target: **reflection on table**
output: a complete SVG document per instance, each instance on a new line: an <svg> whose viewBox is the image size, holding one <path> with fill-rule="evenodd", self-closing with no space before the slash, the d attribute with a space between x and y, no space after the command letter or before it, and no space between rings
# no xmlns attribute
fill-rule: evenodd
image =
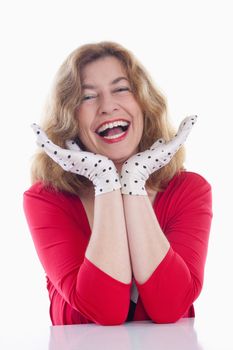
<svg viewBox="0 0 233 350"><path fill-rule="evenodd" d="M148 350L152 349L165 350L203 350L201 346L198 343L197 336L194 327L194 318L185 318L173 324L156 324L149 321L144 321L128 322L122 325L116 326L102 326L93 324L62 326L54 326L50 328L50 333L49 350L74 350L78 349L83 350L96 349L104 347L104 349L119 350L144 349Z"/></svg>

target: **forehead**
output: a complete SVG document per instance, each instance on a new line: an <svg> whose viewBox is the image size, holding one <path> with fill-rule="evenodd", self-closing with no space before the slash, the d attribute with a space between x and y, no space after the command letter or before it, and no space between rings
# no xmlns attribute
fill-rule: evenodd
<svg viewBox="0 0 233 350"><path fill-rule="evenodd" d="M109 80L109 83L120 76L126 77L127 79L127 75L124 67L120 60L115 57L107 56L108 57L100 58L84 66L81 72L81 77L82 83L94 83L92 84L99 82L108 82Z"/></svg>

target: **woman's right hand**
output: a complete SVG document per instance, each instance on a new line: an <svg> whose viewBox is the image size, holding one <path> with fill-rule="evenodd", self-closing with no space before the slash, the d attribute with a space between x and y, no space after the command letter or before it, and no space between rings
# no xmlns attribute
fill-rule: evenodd
<svg viewBox="0 0 233 350"><path fill-rule="evenodd" d="M37 136L37 144L42 147L46 154L58 164L66 171L69 171L78 175L81 175L93 182L95 189L95 196L122 188L121 186L118 173L113 162L107 157L89 152L82 151L75 141L70 140L66 142L68 149L64 149L56 145L48 138L46 134L35 122L32 126L33 130Z"/></svg>

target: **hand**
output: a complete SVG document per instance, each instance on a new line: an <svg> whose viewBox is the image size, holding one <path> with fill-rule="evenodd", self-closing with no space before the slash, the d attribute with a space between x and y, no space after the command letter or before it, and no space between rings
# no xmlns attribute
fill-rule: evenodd
<svg viewBox="0 0 233 350"><path fill-rule="evenodd" d="M50 140L48 138L46 134L39 126L34 123L32 126L33 130L37 136L37 143L47 154L51 158L65 170L85 177L94 183L95 191L95 196L122 188L121 187L118 174L114 164L111 160L104 156L81 150L79 146L73 141L67 141L66 144L69 149L64 149L56 145Z"/></svg>
<svg viewBox="0 0 233 350"><path fill-rule="evenodd" d="M121 190L122 194L139 195L147 195L145 184L150 175L167 164L168 164L174 155L184 143L186 139L197 119L197 116L189 116L184 119L181 123L179 127L178 131L174 138L167 143L162 139L157 140L150 148L150 149L143 152L137 154L128 159L124 164L121 171L121 179L120 179L122 188Z"/></svg>

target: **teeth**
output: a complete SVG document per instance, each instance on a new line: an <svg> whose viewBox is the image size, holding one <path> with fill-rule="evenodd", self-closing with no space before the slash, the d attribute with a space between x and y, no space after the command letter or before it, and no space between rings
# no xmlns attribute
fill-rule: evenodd
<svg viewBox="0 0 233 350"><path fill-rule="evenodd" d="M107 129L111 129L118 126L125 126L129 125L129 122L123 121L119 120L121 121L116 121L112 123L107 123L103 125L99 128L97 130L98 133L105 131Z"/></svg>
<svg viewBox="0 0 233 350"><path fill-rule="evenodd" d="M123 135L124 134L126 133L124 132L122 132L122 133L110 136L104 136L105 139L114 139L119 137Z"/></svg>

